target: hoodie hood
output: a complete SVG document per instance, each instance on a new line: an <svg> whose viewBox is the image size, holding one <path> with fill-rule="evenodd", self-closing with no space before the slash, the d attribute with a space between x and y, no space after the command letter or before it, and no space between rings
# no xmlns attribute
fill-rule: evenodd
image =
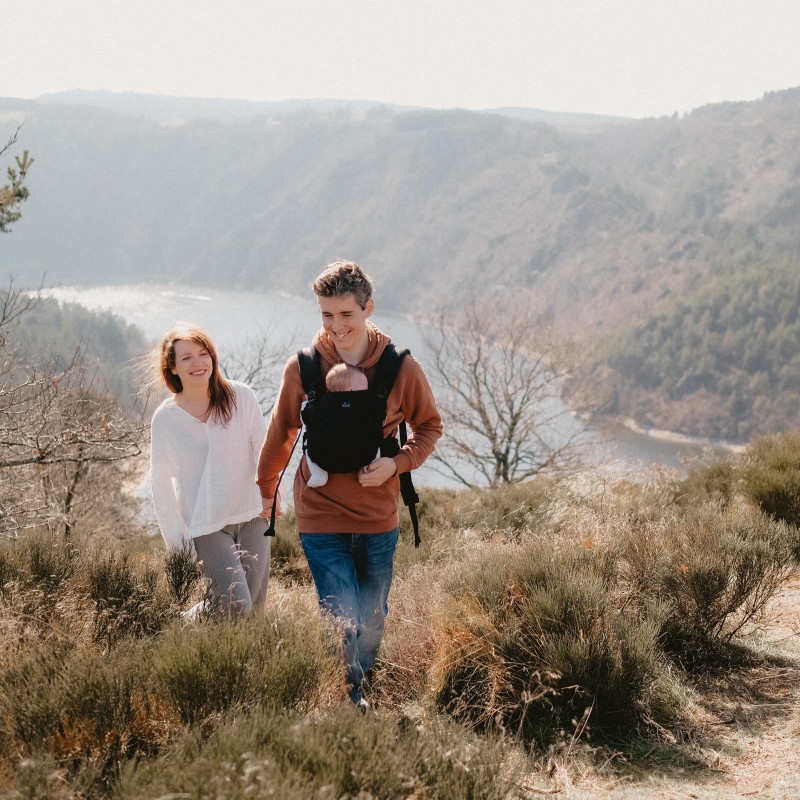
<svg viewBox="0 0 800 800"><path fill-rule="evenodd" d="M368 369L376 365L384 349L391 340L389 336L385 334L371 321L367 319L366 323L368 342L368 346L366 354L361 362L355 366L364 369ZM330 365L341 363L343 359L338 355L333 341L323 327L316 334L313 341L313 347L319 351L323 359Z"/></svg>

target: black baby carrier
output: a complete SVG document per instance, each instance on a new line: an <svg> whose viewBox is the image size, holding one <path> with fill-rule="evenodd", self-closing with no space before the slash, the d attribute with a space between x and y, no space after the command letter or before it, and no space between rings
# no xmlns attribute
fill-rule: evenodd
<svg viewBox="0 0 800 800"><path fill-rule="evenodd" d="M383 437L383 423L386 417L387 400L404 357L409 354L408 350L398 351L390 342L380 356L372 383L367 390L337 392L327 391L321 369L319 352L314 348L307 348L297 352L303 388L308 398L301 411L303 425L303 450L313 462L330 473L343 473L356 472L374 460L379 450L381 456L394 457L407 440L407 431L405 419L399 424L400 443L395 436ZM415 507L419 499L412 482L410 472L399 475L402 499L408 508L413 527L416 547L420 544L418 520ZM267 533L274 534L274 522Z"/></svg>

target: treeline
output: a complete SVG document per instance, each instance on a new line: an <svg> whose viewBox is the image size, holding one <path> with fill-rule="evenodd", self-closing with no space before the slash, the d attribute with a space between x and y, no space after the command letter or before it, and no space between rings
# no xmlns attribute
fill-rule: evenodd
<svg viewBox="0 0 800 800"><path fill-rule="evenodd" d="M30 367L47 368L56 373L65 370L79 352L85 376L93 380L97 391L109 391L120 402L130 402L140 391L146 368L143 360L149 346L140 330L111 312L103 311L91 311L76 303L62 303L51 298L39 297L28 311L16 321L10 341L17 361Z"/></svg>
<svg viewBox="0 0 800 800"><path fill-rule="evenodd" d="M593 371L591 407L636 415L642 423L734 439L772 430L789 420L790 367L744 367L740 330L711 329L741 315L737 308L704 315L753 275L761 294L778 278L760 265L799 261L800 89L766 95L760 102L711 105L681 117L562 126L475 112L397 109L384 106L293 109L284 113L240 109L226 120L177 107L173 118L163 103L157 115L126 114L92 106L0 99L0 111L25 120L23 145L37 160L27 179L32 199L5 245L3 262L28 281L46 272L58 283L175 282L304 293L323 263L340 256L361 261L373 274L382 308L424 317L431 305L481 296L530 301L537 312L567 334L601 345L609 360ZM767 351L789 335L766 319L748 328L750 351ZM684 316L685 332L671 334ZM642 348L642 355L613 355Z"/></svg>
<svg viewBox="0 0 800 800"><path fill-rule="evenodd" d="M800 418L800 263L786 259L769 263L751 262L733 274L715 274L685 298L670 300L616 336L604 351L602 359L614 372L616 378L605 382L614 389L606 394L607 411L657 426L687 430L706 437L744 440L759 432L775 432L796 427Z"/></svg>
<svg viewBox="0 0 800 800"><path fill-rule="evenodd" d="M0 291L0 538L16 539L31 529L59 533L68 541L76 527L107 526L121 536L138 531L137 504L127 487L136 477L147 429L144 398L137 396L138 380L134 366L145 348L140 334L110 314L95 314L75 305L65 305L14 288L13 284Z"/></svg>

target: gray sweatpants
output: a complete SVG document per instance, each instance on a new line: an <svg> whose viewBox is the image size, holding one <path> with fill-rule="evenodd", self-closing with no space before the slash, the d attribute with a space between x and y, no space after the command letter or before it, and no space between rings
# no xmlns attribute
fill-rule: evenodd
<svg viewBox="0 0 800 800"><path fill-rule="evenodd" d="M221 613L227 616L237 616L263 604L266 598L270 573L271 537L263 535L268 522L260 517L247 522L225 526L222 530L194 538L194 544L198 559L202 562L204 575L210 580L212 590L219 600Z"/></svg>

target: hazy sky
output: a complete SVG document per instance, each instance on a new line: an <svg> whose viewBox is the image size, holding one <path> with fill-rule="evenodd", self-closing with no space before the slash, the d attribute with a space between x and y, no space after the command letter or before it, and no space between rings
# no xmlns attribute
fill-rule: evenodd
<svg viewBox="0 0 800 800"><path fill-rule="evenodd" d="M684 112L709 103L760 98L765 92L800 86L800 0L282 0L0 0L2 26L0 96L34 98L44 93L75 88L262 100L305 98L359 99L441 108L460 107L474 109L509 106L642 117Z"/></svg>

